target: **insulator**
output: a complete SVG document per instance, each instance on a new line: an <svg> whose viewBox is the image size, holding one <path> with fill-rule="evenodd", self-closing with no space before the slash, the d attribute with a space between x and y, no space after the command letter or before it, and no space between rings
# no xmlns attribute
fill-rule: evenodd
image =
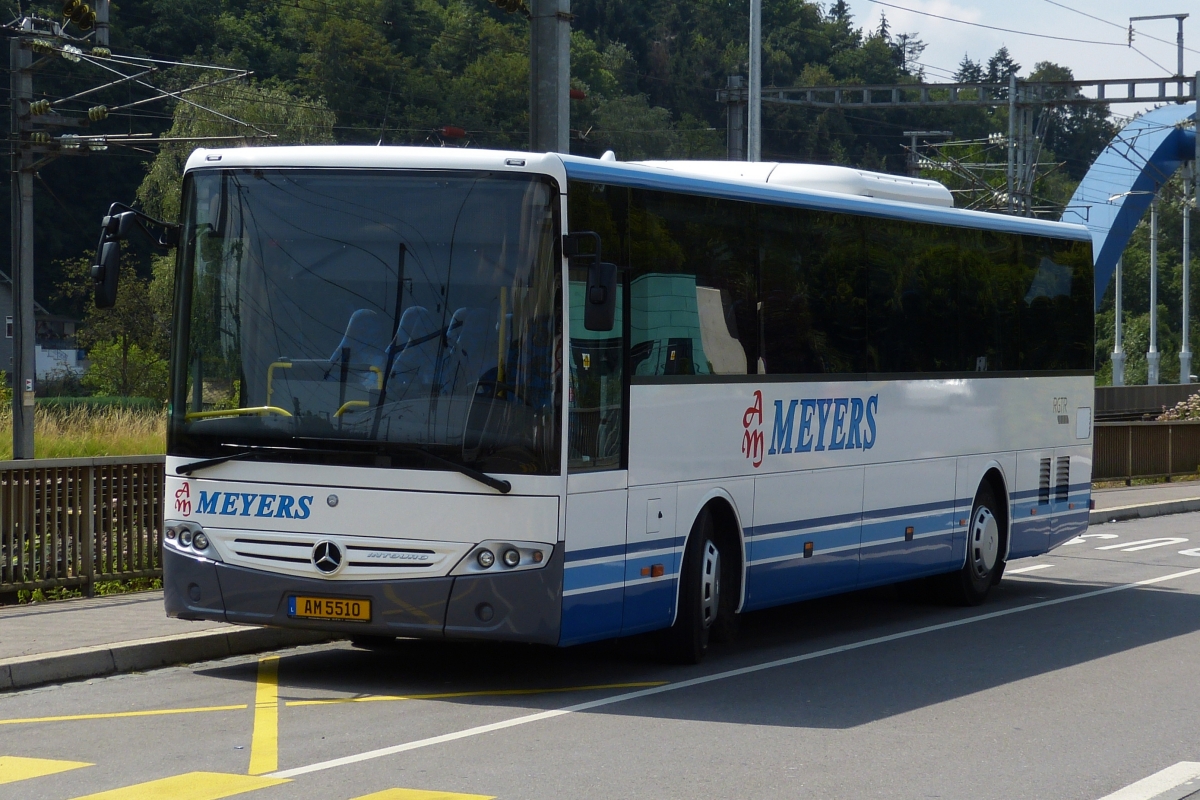
<svg viewBox="0 0 1200 800"><path fill-rule="evenodd" d="M93 47L90 54L95 57L104 58L109 58L112 54L110 49L106 47Z"/></svg>
<svg viewBox="0 0 1200 800"><path fill-rule="evenodd" d="M81 2L75 6L72 12L68 17L70 21L81 27L84 25L88 18L93 12L89 5L85 2Z"/></svg>
<svg viewBox="0 0 1200 800"><path fill-rule="evenodd" d="M71 17L82 3L81 0L64 0L62 8L62 15L67 18Z"/></svg>
<svg viewBox="0 0 1200 800"><path fill-rule="evenodd" d="M85 18L77 24L81 31L87 31L94 28L97 17L95 10L89 10L89 11Z"/></svg>
<svg viewBox="0 0 1200 800"><path fill-rule="evenodd" d="M35 144L48 144L50 141L50 137L49 133L37 131L30 134L30 141Z"/></svg>
<svg viewBox="0 0 1200 800"><path fill-rule="evenodd" d="M108 106L100 105L88 109L88 117L90 121L96 122L107 118L108 114Z"/></svg>
<svg viewBox="0 0 1200 800"><path fill-rule="evenodd" d="M39 116L49 113L51 106L50 101L44 99L31 102L29 105L29 111L31 115Z"/></svg>
<svg viewBox="0 0 1200 800"><path fill-rule="evenodd" d="M51 54L55 52L56 48L55 44L52 40L42 39L34 39L30 44L31 49L38 53L47 54Z"/></svg>
<svg viewBox="0 0 1200 800"><path fill-rule="evenodd" d="M458 139L466 136L466 131L462 128L457 126L447 125L441 127L438 131L442 137L450 139Z"/></svg>

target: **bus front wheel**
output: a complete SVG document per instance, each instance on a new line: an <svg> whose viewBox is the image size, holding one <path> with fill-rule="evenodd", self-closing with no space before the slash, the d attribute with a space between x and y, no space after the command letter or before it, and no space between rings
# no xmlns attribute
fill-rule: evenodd
<svg viewBox="0 0 1200 800"><path fill-rule="evenodd" d="M947 576L951 599L959 604L972 606L981 604L985 599L991 586L997 582L1004 567L1002 548L1003 542L1001 519L992 487L985 482L978 490L972 508L971 516L968 521L965 564L962 569Z"/></svg>
<svg viewBox="0 0 1200 800"><path fill-rule="evenodd" d="M712 628L722 611L721 594L722 554L715 535L713 517L706 508L697 519L688 540L680 573L679 603L675 623L665 634L666 656L675 663L695 664L702 660L707 650Z"/></svg>

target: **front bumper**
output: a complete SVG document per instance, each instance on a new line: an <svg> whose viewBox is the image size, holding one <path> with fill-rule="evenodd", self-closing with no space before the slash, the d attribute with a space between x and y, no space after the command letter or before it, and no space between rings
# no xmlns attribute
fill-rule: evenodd
<svg viewBox="0 0 1200 800"><path fill-rule="evenodd" d="M367 635L500 640L558 644L562 604L563 544L558 543L544 568L503 573L378 581L332 581L283 575L221 563L163 548L165 605L169 617L327 631L352 635ZM299 594L372 600L371 622L359 623L299 619L288 616L288 596Z"/></svg>

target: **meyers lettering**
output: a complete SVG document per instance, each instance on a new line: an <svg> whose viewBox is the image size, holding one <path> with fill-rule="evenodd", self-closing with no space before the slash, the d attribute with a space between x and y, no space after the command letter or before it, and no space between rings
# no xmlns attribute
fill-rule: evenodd
<svg viewBox="0 0 1200 800"><path fill-rule="evenodd" d="M774 400L774 418L768 455L860 449L867 450L873 447L877 439L878 394L865 398L860 397Z"/></svg>
<svg viewBox="0 0 1200 800"><path fill-rule="evenodd" d="M300 496L228 492L208 492L201 489L195 513L229 516L248 516L299 519L307 519L310 515L313 496Z"/></svg>

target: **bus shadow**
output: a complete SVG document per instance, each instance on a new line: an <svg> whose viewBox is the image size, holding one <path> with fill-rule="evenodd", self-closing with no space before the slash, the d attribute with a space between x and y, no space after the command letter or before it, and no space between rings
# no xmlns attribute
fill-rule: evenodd
<svg viewBox="0 0 1200 800"><path fill-rule="evenodd" d="M1200 631L1200 596L1161 586L1132 589L925 631L921 629L1107 588L1099 583L1019 580L1000 584L989 603L976 609L948 608L914 585L884 587L744 614L738 642L711 647L708 659L698 667L665 665L650 636L562 649L530 645L402 640L391 646L370 651L343 646L285 654L279 675L281 700L299 700L331 697L428 696L441 702L533 709L555 708L642 685L680 681L848 646L843 650L745 675L594 709L587 713L791 727L847 728L934 705ZM201 674L252 683L257 675L253 663L205 669ZM865 641L898 634L894 639L856 646Z"/></svg>

